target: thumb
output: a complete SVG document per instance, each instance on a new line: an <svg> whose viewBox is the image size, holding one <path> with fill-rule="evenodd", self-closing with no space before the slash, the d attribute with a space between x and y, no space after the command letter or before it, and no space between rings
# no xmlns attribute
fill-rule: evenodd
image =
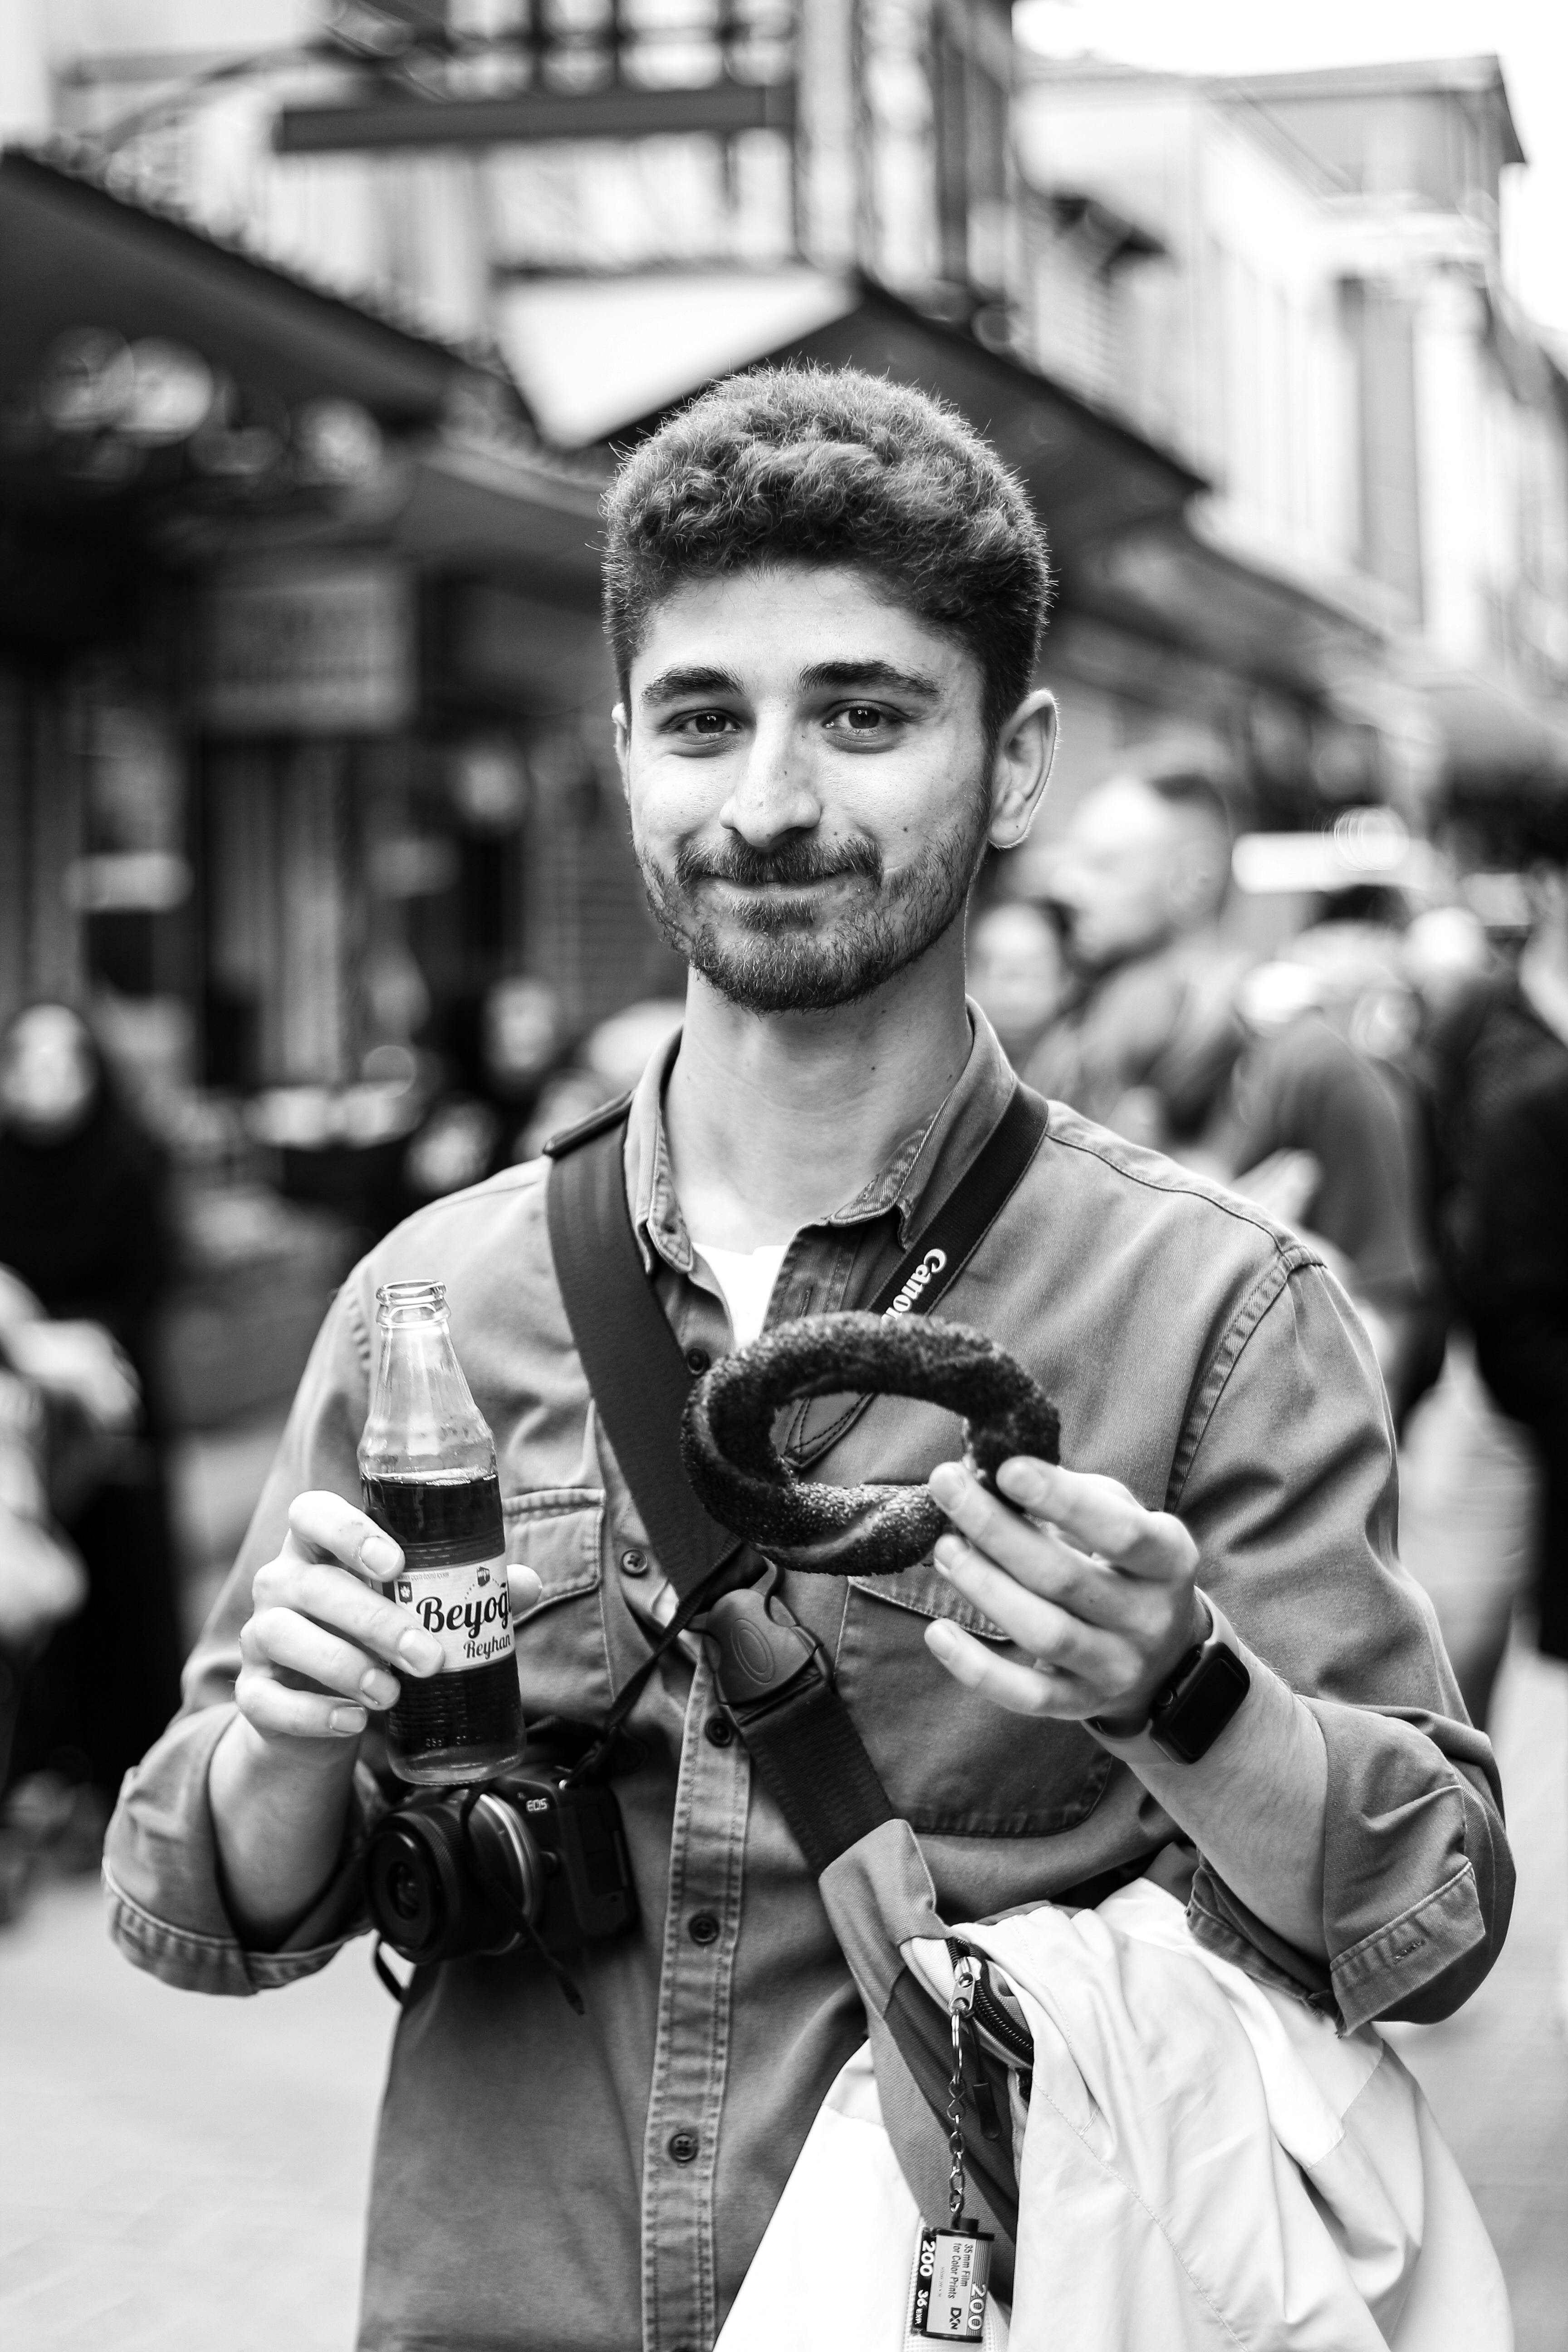
<svg viewBox="0 0 1568 2352"><path fill-rule="evenodd" d="M525 1565L509 1563L508 1571L510 1609L514 1618L532 1609L542 1597L542 1585L536 1572Z"/></svg>

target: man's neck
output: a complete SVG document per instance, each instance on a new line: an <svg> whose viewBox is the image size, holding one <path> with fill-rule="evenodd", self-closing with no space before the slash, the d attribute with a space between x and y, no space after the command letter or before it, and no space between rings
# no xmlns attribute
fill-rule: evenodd
<svg viewBox="0 0 1568 2352"><path fill-rule="evenodd" d="M666 1128L677 1190L689 1227L719 1247L744 1250L783 1242L844 1206L885 1165L900 1141L938 1109L965 1065L972 1041L963 999L961 926L866 1001L824 1013L757 1015L740 1012L697 974L691 976L682 1042L665 1095Z"/></svg>

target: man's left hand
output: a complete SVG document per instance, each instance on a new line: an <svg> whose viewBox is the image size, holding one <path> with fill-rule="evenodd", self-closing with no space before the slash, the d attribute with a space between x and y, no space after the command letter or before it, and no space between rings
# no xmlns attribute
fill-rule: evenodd
<svg viewBox="0 0 1568 2352"><path fill-rule="evenodd" d="M929 1487L952 1524L935 1548L936 1566L961 1594L1009 1635L1023 1656L1008 1656L940 1617L926 1628L926 1645L953 1678L1014 1713L1079 1720L1093 1717L1131 1736L1144 1726L1153 1699L1183 1657L1208 1633L1208 1615L1195 1587L1198 1549L1178 1518L1145 1509L1120 1482L1019 1456L1004 1465L995 1480L1002 1502L961 1463L942 1464L931 1475Z"/></svg>

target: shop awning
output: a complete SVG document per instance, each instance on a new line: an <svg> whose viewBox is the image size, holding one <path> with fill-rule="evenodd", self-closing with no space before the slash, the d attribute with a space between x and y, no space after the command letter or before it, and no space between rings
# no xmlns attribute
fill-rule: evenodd
<svg viewBox="0 0 1568 2352"><path fill-rule="evenodd" d="M565 466L524 447L469 441L442 435L418 444L413 452L410 494L390 529L391 545L424 567L468 575L508 576L525 572L537 584L546 578L579 604L595 611L598 603L601 469L589 460Z"/></svg>
<svg viewBox="0 0 1568 2352"><path fill-rule="evenodd" d="M1441 739L1444 768L1448 783L1473 791L1506 791L1513 786L1557 783L1568 793L1568 707L1537 702L1511 682L1459 672L1423 678L1420 687Z"/></svg>
<svg viewBox="0 0 1568 2352"><path fill-rule="evenodd" d="M1251 562L1179 523L1129 532L1089 552L1076 583L1079 602L1087 608L1290 693L1319 697L1383 666L1385 635L1372 618L1339 602L1325 591Z"/></svg>
<svg viewBox="0 0 1568 2352"><path fill-rule="evenodd" d="M60 332L82 325L110 329L131 341L155 336L187 344L237 380L260 382L289 404L327 394L354 400L385 425L405 427L434 419L458 383L494 385L500 370L222 243L171 216L115 196L95 180L14 147L0 152L0 303L6 327L0 351L0 384L8 390L31 382Z"/></svg>
<svg viewBox="0 0 1568 2352"><path fill-rule="evenodd" d="M500 331L504 352L545 434L569 446L636 438L681 398L731 370L766 361L850 364L941 394L985 432L1031 486L1060 560L1070 562L1098 535L1178 514L1203 480L1180 461L1058 383L862 278L802 268L748 271L739 269L520 281L501 297Z"/></svg>

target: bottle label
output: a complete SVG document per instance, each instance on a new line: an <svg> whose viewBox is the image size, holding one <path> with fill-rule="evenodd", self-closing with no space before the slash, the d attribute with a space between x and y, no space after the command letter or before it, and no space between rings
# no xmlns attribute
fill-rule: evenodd
<svg viewBox="0 0 1568 2352"><path fill-rule="evenodd" d="M412 1610L422 1625L439 1639L444 1655L440 1673L459 1673L491 1664L512 1653L513 1643L505 1554L458 1566L426 1569L409 1566L392 1580L392 1597Z"/></svg>

